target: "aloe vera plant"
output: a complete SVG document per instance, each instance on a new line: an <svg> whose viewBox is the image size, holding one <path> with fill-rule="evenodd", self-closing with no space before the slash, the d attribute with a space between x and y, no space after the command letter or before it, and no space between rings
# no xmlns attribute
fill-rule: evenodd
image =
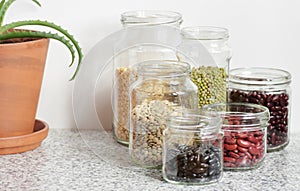
<svg viewBox="0 0 300 191"><path fill-rule="evenodd" d="M72 80L74 79L79 70L83 55L80 47L78 43L72 35L68 31L57 25L51 22L38 20L30 20L18 21L6 24L3 24L3 20L6 13L8 9L16 0L1 0L0 5L0 44L6 42L11 39L20 38L48 38L57 40L63 43L67 47L71 54L72 58L71 64L68 66L71 67L75 60L75 54L77 53L78 57L78 61L76 69L71 79ZM59 33L55 33L50 31L42 31L20 30L13 30L19 27L27 26L32 25L47 27L53 31L57 31ZM40 2L37 0L32 0L36 5L41 6Z"/></svg>

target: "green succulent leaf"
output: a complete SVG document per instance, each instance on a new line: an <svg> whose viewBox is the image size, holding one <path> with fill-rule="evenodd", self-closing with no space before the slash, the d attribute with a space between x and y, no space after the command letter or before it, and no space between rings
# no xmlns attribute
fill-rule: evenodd
<svg viewBox="0 0 300 191"><path fill-rule="evenodd" d="M40 8L41 6L41 5L39 1L37 0L31 0L38 5Z"/></svg>
<svg viewBox="0 0 300 191"><path fill-rule="evenodd" d="M5 0L2 0L0 3L0 9L2 9L3 5L5 2Z"/></svg>
<svg viewBox="0 0 300 191"><path fill-rule="evenodd" d="M72 60L69 66L70 68L73 64L75 59L75 52L79 53L78 54L78 63L75 72L70 80L73 80L77 74L79 70L83 55L80 47L78 43L72 35L68 31L57 25L48 21L34 20L19 21L7 24L2 26L3 18L11 4L17 0L1 0L0 5L0 43L4 40L15 38L51 38L59 41L63 43L70 51L72 56ZM29 25L42 26L46 28L51 29L60 33L61 34L56 34L52 32L37 31L21 30L13 30L19 27L27 26ZM38 0L31 0L40 7L41 5Z"/></svg>
<svg viewBox="0 0 300 191"><path fill-rule="evenodd" d="M17 0L11 0L5 1L7 0L2 0L0 4L0 26L2 25L4 17L7 11L7 10L11 5L11 4L15 2ZM41 7L41 5L38 0L32 0L34 3Z"/></svg>
<svg viewBox="0 0 300 191"><path fill-rule="evenodd" d="M54 29L58 31L64 35L72 42L76 49L78 53L79 57L79 61L81 62L82 56L81 48L80 48L78 43L75 39L68 31L57 25L53 23L47 21L33 20L29 20L25 21L21 21L15 22L5 25L0 29L0 33L2 33L9 30L10 29L22 26L32 25L36 25L48 27ZM74 59L72 59L70 66L72 66L74 62Z"/></svg>
<svg viewBox="0 0 300 191"><path fill-rule="evenodd" d="M0 41L5 40L16 38L49 38L57 40L63 43L69 50L72 56L72 62L74 61L75 55L75 50L71 41L67 39L63 36L50 32L32 31L18 30L16 31L12 31L6 32L0 35ZM77 74L79 70L82 58L81 48L79 53L78 51L79 57L78 64L74 73L70 80L73 80Z"/></svg>

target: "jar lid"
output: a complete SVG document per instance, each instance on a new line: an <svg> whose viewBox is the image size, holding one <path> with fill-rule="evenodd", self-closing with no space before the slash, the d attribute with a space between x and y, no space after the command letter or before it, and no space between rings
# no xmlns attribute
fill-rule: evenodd
<svg viewBox="0 0 300 191"><path fill-rule="evenodd" d="M125 12L121 14L121 20L122 24L127 25L152 25L169 24L176 23L181 24L182 22L182 16L180 13L176 12L169 11L149 10L138 10L136 11L131 11Z"/></svg>
<svg viewBox="0 0 300 191"><path fill-rule="evenodd" d="M229 82L235 83L238 84L245 84L263 86L270 85L274 85L289 84L291 81L291 74L288 72L284 70L272 68L255 67L252 67L248 68L238 68L230 70L229 74Z"/></svg>

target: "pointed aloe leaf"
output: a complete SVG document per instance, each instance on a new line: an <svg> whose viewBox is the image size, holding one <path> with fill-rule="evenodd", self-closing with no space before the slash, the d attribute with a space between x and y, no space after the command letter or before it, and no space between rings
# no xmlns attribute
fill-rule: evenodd
<svg viewBox="0 0 300 191"><path fill-rule="evenodd" d="M0 4L0 26L2 25L4 17L6 13L8 8L9 8L11 4L15 2L17 0L8 0L6 3L5 0L2 0ZM41 7L41 5L38 0L32 0L34 3Z"/></svg>
<svg viewBox="0 0 300 191"><path fill-rule="evenodd" d="M41 7L41 5L39 1L37 0L31 0L40 7Z"/></svg>
<svg viewBox="0 0 300 191"><path fill-rule="evenodd" d="M16 31L10 31L6 32L1 35L0 36L0 41L5 40L16 38L49 38L57 40L63 43L69 50L72 56L72 60L74 60L75 55L75 51L70 41L63 36L49 32L31 31L18 30ZM79 70L81 62L81 57L82 55L80 51L79 55L80 57L78 63L78 64L74 73L70 80L73 80L77 74Z"/></svg>
<svg viewBox="0 0 300 191"><path fill-rule="evenodd" d="M29 20L25 21L20 21L11 23L3 26L0 30L0 34L10 29L22 26L31 25L36 25L48 27L54 29L58 31L68 38L72 43L75 47L78 53L79 57L79 61L81 62L82 56L81 48L80 48L78 43L75 39L68 31L57 25L53 23L47 21L33 20ZM74 62L73 58L70 65L71 67Z"/></svg>
<svg viewBox="0 0 300 191"><path fill-rule="evenodd" d="M2 0L0 3L0 9L2 9L3 5L5 2L5 0Z"/></svg>

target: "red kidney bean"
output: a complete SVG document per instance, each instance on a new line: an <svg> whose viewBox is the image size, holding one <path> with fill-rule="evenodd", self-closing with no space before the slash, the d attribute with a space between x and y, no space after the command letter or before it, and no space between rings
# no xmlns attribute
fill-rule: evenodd
<svg viewBox="0 0 300 191"><path fill-rule="evenodd" d="M239 151L243 153L248 151L248 149L243 147L237 147Z"/></svg>
<svg viewBox="0 0 300 191"><path fill-rule="evenodd" d="M240 158L240 154L239 156L238 154L233 152L229 152L229 155L232 157L238 159L236 158Z"/></svg>
<svg viewBox="0 0 300 191"><path fill-rule="evenodd" d="M238 166L246 166L247 164L247 157L245 156L243 157L242 157L236 160L237 167Z"/></svg>
<svg viewBox="0 0 300 191"><path fill-rule="evenodd" d="M267 129L267 143L268 149L276 148L287 143L288 141L288 130L289 132L288 123L288 114L289 96L287 93L273 94L274 93L267 94L262 91L252 91L246 92L238 90L231 90L229 96L231 102L241 102L254 103L262 105L267 107L270 112L270 116L269 125Z"/></svg>
<svg viewBox="0 0 300 191"><path fill-rule="evenodd" d="M240 169L241 168L250 168L258 163L263 159L265 152L264 144L265 139L264 130L259 130L247 132L230 131L230 133L223 128L224 132L224 143L223 162L224 168ZM234 117L233 119L236 121L240 119ZM231 118L229 117L226 119L230 122ZM236 125L237 128L240 125Z"/></svg>
<svg viewBox="0 0 300 191"><path fill-rule="evenodd" d="M235 145L228 144L224 144L224 149L231 151L236 149L237 147L236 143Z"/></svg>
<svg viewBox="0 0 300 191"><path fill-rule="evenodd" d="M259 144L261 145L257 145L256 148L259 150L263 150L264 148L264 144Z"/></svg>
<svg viewBox="0 0 300 191"><path fill-rule="evenodd" d="M253 155L258 155L260 152L260 150L254 147L250 147L249 150L249 152Z"/></svg>
<svg viewBox="0 0 300 191"><path fill-rule="evenodd" d="M236 139L231 137L226 137L224 140L225 143L230 144L235 144L236 143Z"/></svg>
<svg viewBox="0 0 300 191"><path fill-rule="evenodd" d="M224 157L224 162L228 162L232 163L236 162L236 159L231 157Z"/></svg>
<svg viewBox="0 0 300 191"><path fill-rule="evenodd" d="M247 133L237 133L236 137L237 136L239 138L244 139L248 137Z"/></svg>
<svg viewBox="0 0 300 191"><path fill-rule="evenodd" d="M245 155L250 159L252 159L253 158L251 154L249 152L245 152Z"/></svg>
<svg viewBox="0 0 300 191"><path fill-rule="evenodd" d="M251 146L251 142L248 141L243 139L238 139L237 142L238 145L244 148L247 148Z"/></svg>
<svg viewBox="0 0 300 191"><path fill-rule="evenodd" d="M245 153L241 152L239 152L238 155L242 157L243 156L245 156Z"/></svg>
<svg viewBox="0 0 300 191"><path fill-rule="evenodd" d="M224 166L234 168L232 167L236 167L237 166L233 163L228 162L224 162Z"/></svg>
<svg viewBox="0 0 300 191"><path fill-rule="evenodd" d="M257 142L258 144L258 139L253 136L248 136L248 138L247 139L251 142L256 144Z"/></svg>

